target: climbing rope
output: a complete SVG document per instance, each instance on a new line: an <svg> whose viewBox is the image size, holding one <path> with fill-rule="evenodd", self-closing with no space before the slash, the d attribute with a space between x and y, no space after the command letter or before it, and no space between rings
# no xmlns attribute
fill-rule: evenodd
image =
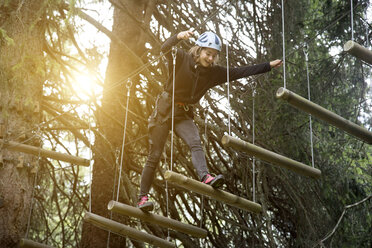
<svg viewBox="0 0 372 248"><path fill-rule="evenodd" d="M92 202L92 192L91 187L92 185L93 163L92 164L93 158L92 144L91 129L91 121L90 119L93 114L92 112L91 114L91 100L89 100L89 120L88 118L89 126L89 140L90 158L90 181L91 179L90 183L89 198L89 211L91 214Z"/></svg>
<svg viewBox="0 0 372 248"><path fill-rule="evenodd" d="M208 117L208 107L204 112L205 119L204 122L204 143L206 147L208 142L207 133ZM202 228L203 223L204 219L204 195L201 195L201 206L200 210L201 214L200 224L200 228Z"/></svg>
<svg viewBox="0 0 372 248"><path fill-rule="evenodd" d="M252 106L252 120L253 124L252 133L252 143L254 146L255 142L255 89L253 89L252 92L252 97L253 101ZM254 203L256 201L255 188L255 156L253 156L252 167L252 192L253 196L252 197Z"/></svg>
<svg viewBox="0 0 372 248"><path fill-rule="evenodd" d="M171 171L173 171L173 160L174 140L174 125L175 105L175 74L177 49L174 45L172 48L173 67L172 80L172 100L171 119L171 145L170 164L169 166ZM169 212L169 196L168 192L169 192L168 186L168 182L166 180L166 215L168 218ZM170 241L170 232L168 227L168 232L167 240Z"/></svg>
<svg viewBox="0 0 372 248"><path fill-rule="evenodd" d="M173 148L174 134L174 123L175 105L175 77L176 59L176 55L177 51L175 47L173 45L172 50L173 65L172 84L172 108L171 119L172 117L171 124L171 153L170 170L173 171L173 152L174 146Z"/></svg>
<svg viewBox="0 0 372 248"><path fill-rule="evenodd" d="M34 178L33 185L31 195L31 203L28 219L27 223L27 227L26 231L25 238L28 238L28 236L30 228L31 218L33 209L34 199L34 195L35 187L37 180L37 175L38 173L37 170L34 176Z"/></svg>
<svg viewBox="0 0 372 248"><path fill-rule="evenodd" d="M116 171L119 164L119 160L120 150L118 149L116 149L115 154L115 166L114 170L115 172L115 176L113 184L113 193L112 198L114 201L115 195L115 188L117 179L117 175ZM110 243L111 231L108 231L108 236L107 241L106 248L108 248L110 247ZM110 219L112 219L112 215L113 215L112 211L110 211Z"/></svg>
<svg viewBox="0 0 372 248"><path fill-rule="evenodd" d="M350 4L351 8L350 10L351 18L350 17L351 21L351 40L354 41L354 34L353 19L353 0L350 0Z"/></svg>
<svg viewBox="0 0 372 248"><path fill-rule="evenodd" d="M308 100L311 101L310 92L310 84L309 77L308 60L308 50L306 45L304 51L305 56L306 68L307 81L308 93ZM312 117L310 113L309 115L309 122L310 136L311 148L312 166L314 169L314 158L313 143L313 139L312 122Z"/></svg>
<svg viewBox="0 0 372 248"><path fill-rule="evenodd" d="M369 35L369 25L367 21L366 22L367 18L367 12L369 7L369 3L367 3L367 5L365 9L364 16L364 21L366 36L366 47L369 47L370 46Z"/></svg>
<svg viewBox="0 0 372 248"><path fill-rule="evenodd" d="M122 171L124 154L125 147L126 131L128 116L128 111L130 95L130 89L132 85L132 81L130 80L129 79L126 85L127 91L127 98L125 111L124 126L123 135L123 139L121 149L120 161L120 165L117 177L115 172L115 175L113 190L113 198L112 196L113 200L115 195L115 190L116 178L118 177L117 185L116 200L117 201L119 200L120 190L121 175ZM117 171L116 170L118 164L118 160L120 151L116 149L115 156L115 170L113 171ZM110 241L111 231L108 231L108 235L107 240L106 247L109 248ZM110 214L110 219L112 219L112 211ZM90 213L91 211L91 207L89 211ZM91 204L91 199L90 201L90 206Z"/></svg>
<svg viewBox="0 0 372 248"><path fill-rule="evenodd" d="M38 172L40 160L41 144L42 146L41 138L41 134L40 127L37 132L37 136L39 139L39 148L38 153L37 162L35 166L37 167L36 170L34 177L34 179L31 194L31 204L28 218L26 231L25 238L28 238L28 236L30 229L31 219L33 210L34 200L35 188L37 181Z"/></svg>
<svg viewBox="0 0 372 248"><path fill-rule="evenodd" d="M283 0L281 1L282 9L282 43L283 49L282 47L283 53L283 72L284 88L286 88L286 65L285 42L285 31L284 14L284 2Z"/></svg>
<svg viewBox="0 0 372 248"><path fill-rule="evenodd" d="M169 208L169 193L168 182L167 180L165 181L166 185L166 215L168 218ZM167 159L166 150L163 151L164 163L165 167L170 166L169 164L168 166ZM168 227L167 232L167 239L169 242L170 238L170 230Z"/></svg>
<svg viewBox="0 0 372 248"><path fill-rule="evenodd" d="M121 150L120 166L119 171L117 188L117 192L116 201L120 200L119 199L120 187L121 180L121 176L123 164L124 153L125 145L126 131L128 116L128 110L130 94L130 89L132 85L132 81L130 80L129 79L126 85L127 91L127 96L126 107L124 123L123 138Z"/></svg>
<svg viewBox="0 0 372 248"><path fill-rule="evenodd" d="M231 135L231 111L230 94L230 88L229 71L229 53L228 49L229 45L228 41L226 41L226 65L227 83L227 89L228 107L228 134Z"/></svg>

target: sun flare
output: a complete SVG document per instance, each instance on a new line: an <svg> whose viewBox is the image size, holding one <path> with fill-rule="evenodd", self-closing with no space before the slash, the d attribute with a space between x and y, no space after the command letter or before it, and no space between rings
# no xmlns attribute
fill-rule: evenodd
<svg viewBox="0 0 372 248"><path fill-rule="evenodd" d="M103 89L97 84L97 80L94 76L84 72L82 72L75 75L74 76L74 80L73 87L76 92L77 93L79 98L86 100L90 98L94 95L97 95Z"/></svg>

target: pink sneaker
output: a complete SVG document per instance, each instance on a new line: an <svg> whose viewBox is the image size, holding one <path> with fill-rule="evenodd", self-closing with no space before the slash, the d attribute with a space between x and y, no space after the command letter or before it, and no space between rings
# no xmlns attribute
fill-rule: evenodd
<svg viewBox="0 0 372 248"><path fill-rule="evenodd" d="M137 208L141 209L142 210L147 212L148 211L152 211L154 207L153 203L149 201L149 197L146 195L141 197L140 198L137 204Z"/></svg>
<svg viewBox="0 0 372 248"><path fill-rule="evenodd" d="M215 177L209 174L206 174L201 181L204 183L209 185L213 187L214 188L220 188L224 183L224 179L223 175L219 175Z"/></svg>

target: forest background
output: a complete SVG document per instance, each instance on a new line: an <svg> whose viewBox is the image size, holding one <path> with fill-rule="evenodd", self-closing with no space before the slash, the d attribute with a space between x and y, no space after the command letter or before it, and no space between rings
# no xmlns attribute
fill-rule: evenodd
<svg viewBox="0 0 372 248"><path fill-rule="evenodd" d="M226 65L226 46L228 40L230 66L259 63L283 57L282 26L282 7L280 1L228 1L188 0L182 1L146 0L69 0L1 0L0 5L0 133L1 139L0 166L0 244L4 247L15 247L23 237L58 247L146 247L142 243L101 230L82 221L86 210L167 239L168 230L110 213L106 205L112 198L131 205L136 204L141 171L148 151L147 121L168 74L165 62L159 55L162 42L173 34L193 27L198 34L208 30L216 32L224 41L219 64ZM371 247L372 241L372 146L365 143L316 118L312 118L313 156L310 139L309 116L275 98L275 91L283 85L283 67L266 74L233 82L230 87L231 106L227 104L227 85L211 89L196 107L196 122L199 127L210 171L225 176L227 184L224 190L260 203L263 209L262 214L253 214L206 198L201 212L202 196L176 187L169 187L169 204L163 175L169 165L170 145L168 141L151 194L156 203L156 213L206 228L210 232L203 241L171 230L168 235L180 247ZM350 1L286 0L284 4L286 63L286 84L288 89L304 97L308 95L305 52L308 56L309 79L312 101L370 130L372 126L371 66L343 52L342 47L353 35L356 42L371 49L371 21L368 17L369 1L354 1L352 14ZM314 159L314 166L322 171L322 177L316 180L301 176L222 146L221 137L228 131L227 122L230 109L232 135L251 142L254 134L255 144L311 166ZM91 159L91 167L84 167L39 156L14 152L5 148L8 140ZM188 150L183 141L175 139L173 171L196 178ZM178 46L188 50L194 43L184 42ZM125 118L127 122L125 143L123 137ZM122 171L120 184L117 176Z"/></svg>

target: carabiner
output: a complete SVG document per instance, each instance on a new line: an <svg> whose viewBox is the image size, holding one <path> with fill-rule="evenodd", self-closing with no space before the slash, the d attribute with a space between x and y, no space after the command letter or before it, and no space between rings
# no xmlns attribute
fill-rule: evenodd
<svg viewBox="0 0 372 248"><path fill-rule="evenodd" d="M308 47L307 42L304 47L304 50L305 60L308 61Z"/></svg>
<svg viewBox="0 0 372 248"><path fill-rule="evenodd" d="M132 82L131 78L128 78L126 85L127 90L128 89L132 87Z"/></svg>
<svg viewBox="0 0 372 248"><path fill-rule="evenodd" d="M173 46L172 49L172 54L173 60L175 63L176 57L177 50L175 46Z"/></svg>

